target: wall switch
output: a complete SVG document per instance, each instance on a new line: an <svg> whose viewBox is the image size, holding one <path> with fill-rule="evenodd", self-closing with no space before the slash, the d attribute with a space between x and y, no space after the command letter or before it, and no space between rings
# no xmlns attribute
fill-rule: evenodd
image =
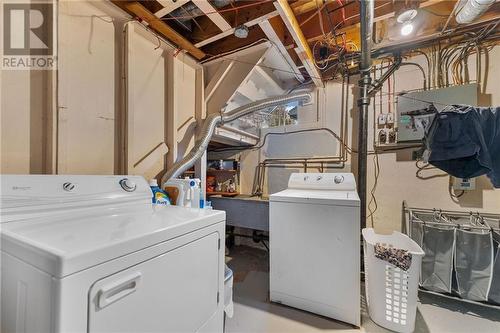
<svg viewBox="0 0 500 333"><path fill-rule="evenodd" d="M385 125L387 121L387 115L383 113L380 113L378 117L378 125Z"/></svg>

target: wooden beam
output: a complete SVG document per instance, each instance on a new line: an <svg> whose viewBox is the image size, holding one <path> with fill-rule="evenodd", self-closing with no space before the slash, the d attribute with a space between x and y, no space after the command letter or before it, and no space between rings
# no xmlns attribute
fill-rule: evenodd
<svg viewBox="0 0 500 333"><path fill-rule="evenodd" d="M305 13L312 12L310 11L316 10L320 7L325 3L332 2L332 0L324 0L326 1L320 0L300 0L290 5L295 15L299 15Z"/></svg>
<svg viewBox="0 0 500 333"><path fill-rule="evenodd" d="M210 99L215 91L219 88L219 86L226 76L230 71L235 64L235 60L224 60L220 65L213 77L211 78L209 83L206 85L205 92L205 101L211 100Z"/></svg>
<svg viewBox="0 0 500 333"><path fill-rule="evenodd" d="M193 2L216 26L222 31L224 31L228 30L232 28L229 24L213 6L206 0L198 0Z"/></svg>
<svg viewBox="0 0 500 333"><path fill-rule="evenodd" d="M199 60L205 57L205 53L196 47L189 41L164 22L156 17L155 15L138 2L128 2L116 0L111 0L114 4L137 17L146 22L150 27L175 44L180 48L186 51Z"/></svg>
<svg viewBox="0 0 500 333"><path fill-rule="evenodd" d="M375 2L374 22L378 22L384 20L394 17L397 10L405 2L389 0L381 0ZM351 31L355 28L359 30L359 5L357 1L343 8L345 9L346 22L338 27L336 32ZM317 15L313 18L300 26L309 43L319 40L323 35ZM328 1L326 9L322 11L323 27L326 32L331 30L327 13L329 11L330 18L334 25L339 24L343 19L341 10L333 10L339 6ZM427 0L420 3L420 9L429 8L433 6L447 6L452 8L455 2L454 1L432 0ZM297 15L297 21L302 22L311 17L312 13ZM354 39L360 39L358 37Z"/></svg>
<svg viewBox="0 0 500 333"><path fill-rule="evenodd" d="M169 0L157 0L157 2L161 4L164 8L160 9L159 11L155 12L155 16L160 17L162 17L170 13L176 9L180 7L189 2L189 0L175 0L177 1Z"/></svg>
<svg viewBox="0 0 500 333"><path fill-rule="evenodd" d="M233 35L230 35L224 38L217 43L213 43L205 46L202 49L206 54L212 56L235 50L239 48L244 47L250 44L261 40L265 41L265 35L260 28L256 25L249 28L249 33L247 38L245 39L238 38Z"/></svg>
<svg viewBox="0 0 500 333"><path fill-rule="evenodd" d="M294 14L287 0L277 0L274 4L284 22L295 41L297 45L298 50L297 54L304 65L306 70L316 86L323 87L322 76L314 64L314 59L313 54Z"/></svg>
<svg viewBox="0 0 500 333"><path fill-rule="evenodd" d="M218 34L195 44L196 47L202 47L209 44L214 42L231 35L234 34L235 28L230 29L222 32ZM246 27L251 27L260 23L266 21L271 18L275 17L279 15L277 11L273 11L263 16L256 18L245 23Z"/></svg>
<svg viewBox="0 0 500 333"><path fill-rule="evenodd" d="M229 22L235 26L237 25L244 24L248 27L254 26L260 22L260 17L264 21L269 14L269 17L278 15L272 2L266 2L262 3L257 3L253 6L247 7L237 11L229 5L219 9L221 10L232 9L221 13L227 22ZM201 47L217 41L233 34L234 32L234 28L221 32L219 28L207 17L205 16L197 18L197 20L199 25L194 26L194 30L189 36L195 45L200 44L200 45L196 47ZM240 5L248 5L250 1L241 1L234 3L236 9Z"/></svg>
<svg viewBox="0 0 500 333"><path fill-rule="evenodd" d="M282 37L278 36L279 29L273 28L271 22L267 20L260 23L259 24L260 27L269 40L276 46L278 50L281 54L287 61L291 69L299 78L299 79L304 80L303 76L288 52L288 51L284 46ZM281 19L277 17L273 19Z"/></svg>

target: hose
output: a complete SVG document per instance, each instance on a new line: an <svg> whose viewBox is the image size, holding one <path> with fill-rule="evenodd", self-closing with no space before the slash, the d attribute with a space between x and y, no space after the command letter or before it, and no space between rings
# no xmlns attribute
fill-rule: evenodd
<svg viewBox="0 0 500 333"><path fill-rule="evenodd" d="M213 113L207 116L204 122L198 138L194 146L188 154L180 161L175 163L172 168L167 171L163 176L161 180L162 187L164 187L166 182L171 179L178 177L192 166L205 152L212 137L216 127L235 120L244 116L260 110L269 108L291 102L300 101L307 103L312 100L310 93L304 91L300 91L289 95L272 97L244 105L231 111L223 113Z"/></svg>

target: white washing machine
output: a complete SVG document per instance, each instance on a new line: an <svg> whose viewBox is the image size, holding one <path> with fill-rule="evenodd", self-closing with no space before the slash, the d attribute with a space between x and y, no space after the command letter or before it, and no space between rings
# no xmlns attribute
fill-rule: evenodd
<svg viewBox="0 0 500 333"><path fill-rule="evenodd" d="M224 246L225 212L152 205L150 188L142 177L124 176L49 176L33 175L13 176L1 175L1 332L223 332Z"/></svg>
<svg viewBox="0 0 500 333"><path fill-rule="evenodd" d="M355 325L360 327L360 246L359 197L356 191L356 183L353 175L349 173L295 173L290 176L287 190L270 195L270 300Z"/></svg>

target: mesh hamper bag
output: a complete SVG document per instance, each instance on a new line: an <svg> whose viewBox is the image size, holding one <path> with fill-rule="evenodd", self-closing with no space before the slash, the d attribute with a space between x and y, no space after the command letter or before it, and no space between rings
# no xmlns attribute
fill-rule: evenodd
<svg viewBox="0 0 500 333"><path fill-rule="evenodd" d="M413 332L415 325L418 285L421 261L424 253L418 244L406 235L395 231L390 235L377 235L372 228L364 228L362 232L364 241L365 283L366 296L369 314L372 320L378 325L397 332ZM411 255L411 264L406 271L390 263L375 256L375 244L380 244L386 247L391 247L408 251Z"/></svg>
<svg viewBox="0 0 500 333"><path fill-rule="evenodd" d="M424 232L424 224L427 222L431 222L448 223L441 214L426 212L411 212L410 219L411 219L410 228L410 236L418 245L422 247L423 236Z"/></svg>
<svg viewBox="0 0 500 333"><path fill-rule="evenodd" d="M488 296L488 301L492 303L500 304L500 243L496 241L495 245L496 251L495 259L493 267L493 272L492 277L491 284Z"/></svg>
<svg viewBox="0 0 500 333"><path fill-rule="evenodd" d="M477 301L487 301L493 272L493 240L491 231L479 232L457 229L456 234L455 261L455 268L456 272L458 293L462 298Z"/></svg>
<svg viewBox="0 0 500 333"><path fill-rule="evenodd" d="M494 251L494 256L493 271L492 275L491 284L488 296L488 301L496 304L500 305L500 232L492 230L493 243ZM500 221L487 221L487 225L498 229L500 226Z"/></svg>
<svg viewBox="0 0 500 333"><path fill-rule="evenodd" d="M426 253L422 260L421 275L420 283L423 288L433 291L450 293L452 287L453 265L453 255L455 243L455 227L446 228L424 225L423 232L422 250Z"/></svg>

